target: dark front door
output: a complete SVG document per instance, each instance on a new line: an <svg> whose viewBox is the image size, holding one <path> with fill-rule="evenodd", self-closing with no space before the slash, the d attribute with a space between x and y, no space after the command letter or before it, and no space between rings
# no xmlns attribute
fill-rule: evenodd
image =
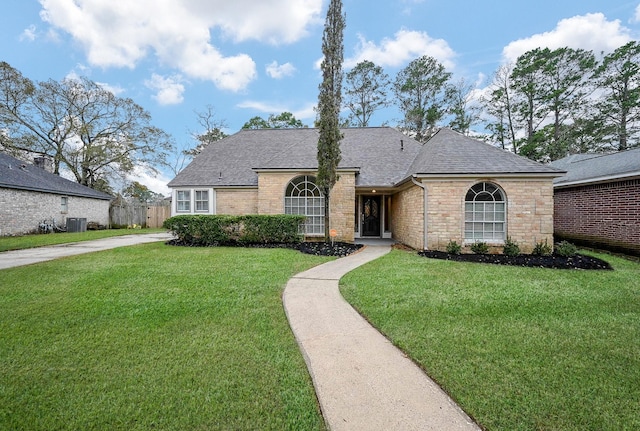
<svg viewBox="0 0 640 431"><path fill-rule="evenodd" d="M380 236L381 207L380 202L380 196L364 196L363 199L362 236Z"/></svg>

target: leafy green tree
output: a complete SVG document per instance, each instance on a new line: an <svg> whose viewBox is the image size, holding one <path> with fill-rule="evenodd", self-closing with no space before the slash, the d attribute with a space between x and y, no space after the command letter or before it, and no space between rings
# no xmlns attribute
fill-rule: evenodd
<svg viewBox="0 0 640 431"><path fill-rule="evenodd" d="M588 97L593 93L592 78L596 64L595 56L592 52L580 49L560 48L552 51L547 50L544 71L544 88L543 98L546 102L552 121L552 133L550 141L546 143L547 150L545 155L548 159L553 160L566 156L573 145L571 141L573 137L570 126L576 116L584 116L585 109L589 104Z"/></svg>
<svg viewBox="0 0 640 431"><path fill-rule="evenodd" d="M517 122L524 125L524 137L522 140L524 145L531 147L534 142L534 134L547 117L549 111L543 95L545 50L537 48L522 55L517 59L511 74L510 80L512 93L517 96L513 102L513 106L512 111Z"/></svg>
<svg viewBox="0 0 640 431"><path fill-rule="evenodd" d="M640 42L632 41L605 56L596 73L596 78L600 88L604 90L603 98L598 102L599 117L605 120L606 133L610 136L609 141L615 143L615 149L620 151L640 145Z"/></svg>
<svg viewBox="0 0 640 431"><path fill-rule="evenodd" d="M514 146L522 149L519 153L540 161L552 160L565 156L576 144L571 140L576 138L575 129L572 124L588 115L590 103L589 98L594 91L592 76L596 66L596 60L592 52L579 49L565 48L553 50L539 48L527 52L518 58L511 74L509 90L513 101L510 112L514 113L515 124L522 125L524 138Z"/></svg>
<svg viewBox="0 0 640 431"><path fill-rule="evenodd" d="M479 121L481 108L474 100L473 96L474 86L466 82L463 77L454 84L446 86L445 95L447 106L447 113L452 117L449 123L450 128L463 134L468 135L471 127Z"/></svg>
<svg viewBox="0 0 640 431"><path fill-rule="evenodd" d="M268 129L272 128L276 129L291 128L302 128L307 127L302 121L297 119L291 112L283 112L278 115L271 114L267 120L259 116L255 116L243 125L242 129Z"/></svg>
<svg viewBox="0 0 640 431"><path fill-rule="evenodd" d="M490 116L493 120L488 122L487 128L491 133L490 138L499 143L502 149L511 149L515 154L519 154L518 141L516 137L516 131L518 127L516 123L516 117L514 112L515 106L514 102L515 96L512 89L510 80L512 65L502 65L494 74L492 82L489 86L489 91L488 96L483 97L481 100L484 107L484 112Z"/></svg>
<svg viewBox="0 0 640 431"><path fill-rule="evenodd" d="M130 99L117 97L112 93L86 78L64 80L60 82L51 80L40 83L33 83L6 63L0 63L0 73L3 79L0 85L0 128L4 128L9 139L2 139L2 145L17 150L48 155L54 161L54 172L59 173L62 165L74 175L78 183L91 187L96 187L111 178L126 176L136 168L145 167L154 172L158 165L164 165L172 144L167 134L152 125L150 114Z"/></svg>
<svg viewBox="0 0 640 431"><path fill-rule="evenodd" d="M376 110L389 106L388 94L388 90L391 83L389 76L385 73L381 67L376 65L370 61L366 60L357 64L351 71L346 74L345 81L346 85L345 94L345 106L352 112L349 116L349 123L356 127L367 127L372 116Z"/></svg>
<svg viewBox="0 0 640 431"><path fill-rule="evenodd" d="M124 197L131 198L140 202L145 203L149 203L154 202L160 200L164 198L164 196L151 190L146 186L136 181L132 181L128 186L123 189L122 194Z"/></svg>
<svg viewBox="0 0 640 431"><path fill-rule="evenodd" d="M342 103L342 97L341 88L343 76L342 68L343 58L343 35L345 24L345 18L342 12L342 0L330 0L323 33L322 47L323 57L321 68L323 80L319 86L318 107L318 117L319 136L317 156L318 162L318 169L317 184L324 194L325 198L325 240L329 241L330 224L329 205L331 191L338 179L337 168L341 158L340 143L342 136L340 129L340 110Z"/></svg>
<svg viewBox="0 0 640 431"><path fill-rule="evenodd" d="M405 132L414 136L416 140L423 142L427 140L435 133L437 125L442 119L445 113L446 97L445 92L447 84L451 76L439 62L430 56L423 56L413 61L405 68L398 73L394 82L393 87L396 97L396 101L404 117L401 127Z"/></svg>

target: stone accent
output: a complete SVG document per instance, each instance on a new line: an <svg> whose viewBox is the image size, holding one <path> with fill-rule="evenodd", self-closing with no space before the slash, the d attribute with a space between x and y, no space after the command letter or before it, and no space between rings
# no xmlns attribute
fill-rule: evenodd
<svg viewBox="0 0 640 431"><path fill-rule="evenodd" d="M0 236L9 235L18 235L37 231L39 224L45 220L50 221L54 218L57 225L62 227L66 226L66 218L86 218L88 222L96 222L105 226L109 225L109 200L103 200L57 194L36 192L14 189L0 188ZM61 203L62 197L67 197L67 211L63 213Z"/></svg>
<svg viewBox="0 0 640 431"><path fill-rule="evenodd" d="M555 189L555 232L561 238L581 244L592 245L619 252L640 256L640 179L630 180L599 184L592 184L559 189Z"/></svg>
<svg viewBox="0 0 640 431"><path fill-rule="evenodd" d="M216 214L233 215L239 215L258 214L258 189L216 189Z"/></svg>

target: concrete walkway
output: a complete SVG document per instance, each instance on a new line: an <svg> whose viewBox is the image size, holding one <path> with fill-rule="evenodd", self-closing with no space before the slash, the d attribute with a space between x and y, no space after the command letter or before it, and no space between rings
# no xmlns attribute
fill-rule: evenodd
<svg viewBox="0 0 640 431"><path fill-rule="evenodd" d="M155 233L153 234L139 234L119 236L95 240L40 247L28 249L12 251L0 252L0 270L8 268L42 262L64 257L127 246L152 242L163 241L168 241L174 237L168 233Z"/></svg>
<svg viewBox="0 0 640 431"><path fill-rule="evenodd" d="M416 365L369 324L343 299L339 292L338 282L343 275L361 265L382 256L390 251L390 246L367 246L357 253L319 266L297 275L289 281L284 291L283 300L286 313L311 375L324 418L331 430L440 430L481 430L478 426Z"/></svg>

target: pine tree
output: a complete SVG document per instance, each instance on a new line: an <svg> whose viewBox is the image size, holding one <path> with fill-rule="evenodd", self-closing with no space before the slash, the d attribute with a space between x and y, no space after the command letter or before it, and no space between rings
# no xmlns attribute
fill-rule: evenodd
<svg viewBox="0 0 640 431"><path fill-rule="evenodd" d="M341 88L343 76L342 68L343 58L343 33L345 25L345 18L342 12L342 0L331 0L329 6L326 18L322 44L323 60L321 66L323 80L319 87L318 109L319 117L318 121L319 135L317 159L318 159L318 169L317 184L324 194L325 200L325 240L329 242L330 222L329 206L331 190L337 181L337 168L341 159L340 142L341 138L339 114L342 101Z"/></svg>

